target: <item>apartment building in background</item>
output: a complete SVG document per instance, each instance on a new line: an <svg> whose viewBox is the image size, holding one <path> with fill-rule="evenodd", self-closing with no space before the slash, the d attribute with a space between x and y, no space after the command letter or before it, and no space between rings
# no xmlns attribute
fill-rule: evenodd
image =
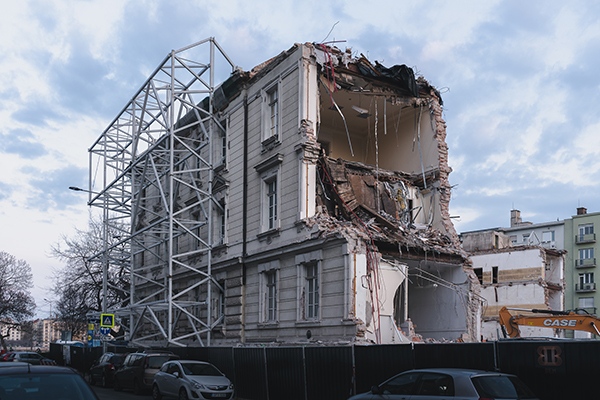
<svg viewBox="0 0 600 400"><path fill-rule="evenodd" d="M61 335L60 322L53 318L45 318L41 319L33 320L33 345L35 348L39 348L44 351L48 351L51 343L61 339Z"/></svg>
<svg viewBox="0 0 600 400"><path fill-rule="evenodd" d="M498 308L504 305L528 309L577 310L581 313L597 314L598 299L596 293L595 272L597 265L595 256L598 251L595 230L600 222L600 213L588 213L586 207L579 207L576 214L566 219L540 223L523 222L519 210L511 210L511 223L509 228L496 228L460 233L463 247L470 255L477 273L481 281L481 275L476 268L482 268L489 273L496 274L503 269L515 264L507 259L503 260L490 261L488 257L507 251L513 259L520 257L524 249L538 247L547 251L544 257L547 272L539 275L540 283L547 288L543 303L520 290L503 301L498 301L503 297L498 295L498 288L494 287L494 294L486 293L485 284L482 292L488 303L484 316L484 330L486 321L496 321ZM583 338L591 338L589 333L573 331L553 332L552 336ZM548 332L544 332L529 328L529 336L549 336ZM561 276L555 268L562 263L564 272ZM518 262L520 268L529 265L524 259ZM492 337L494 328L492 322L492 333L488 331L487 336ZM556 258L559 253L563 256L563 262ZM496 285L493 274L491 284ZM487 254L483 259L481 254ZM548 273L551 278L547 279Z"/></svg>
<svg viewBox="0 0 600 400"><path fill-rule="evenodd" d="M565 220L565 246L568 250L566 261L568 267L566 277L566 309L581 309L593 314L597 314L600 299L598 295L595 279L597 279L597 263L596 256L600 250L600 246L597 241L596 231L600 225L600 212L588 213L586 207L579 207L576 214L569 219ZM575 337L587 337L586 334L575 332Z"/></svg>
<svg viewBox="0 0 600 400"><path fill-rule="evenodd" d="M527 245L519 245L509 246L469 251L474 271L482 287L480 294L485 300L484 310L482 314L481 340L489 341L503 338L504 334L499 323L499 311L503 307L518 309L520 314L525 310L539 309L546 310L562 310L564 302L564 251L545 248L541 246ZM564 332L548 328L538 328L521 326L521 335L525 337L564 337Z"/></svg>
<svg viewBox="0 0 600 400"><path fill-rule="evenodd" d="M205 90L191 90L200 75L215 64L192 63L175 50L91 148L90 153L113 174L104 177L105 187L92 187L91 205L101 206L112 219L131 221L131 229L119 233L120 242L108 250L111 264L125 258L131 274L130 296L113 308L130 341L137 344L196 345L320 343L396 343L426 340L478 341L481 303L477 293L479 285L449 217L450 189L441 94L422 77L415 77L412 69L404 65L383 66L351 51L312 42L294 46L248 71L234 67L224 81ZM196 71L185 80L172 74ZM116 248L127 250L114 257ZM155 94L166 91L166 99Z"/></svg>
<svg viewBox="0 0 600 400"><path fill-rule="evenodd" d="M20 341L22 336L21 326L14 324L9 321L2 321L0 324L0 333L6 342Z"/></svg>

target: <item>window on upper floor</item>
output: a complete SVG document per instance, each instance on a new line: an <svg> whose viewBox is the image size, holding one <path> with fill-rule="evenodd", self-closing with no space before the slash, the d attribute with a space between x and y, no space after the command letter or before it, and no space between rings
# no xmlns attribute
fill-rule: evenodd
<svg viewBox="0 0 600 400"><path fill-rule="evenodd" d="M224 245L227 241L227 212L226 201L225 197L223 197L215 203L215 215L216 229L214 230L215 236L214 241L215 245Z"/></svg>
<svg viewBox="0 0 600 400"><path fill-rule="evenodd" d="M595 304L594 297L580 297L578 300L578 308L586 310L588 313L592 314L596 314L596 309Z"/></svg>
<svg viewBox="0 0 600 400"><path fill-rule="evenodd" d="M494 284L498 283L498 266L493 266L492 269L492 283Z"/></svg>
<svg viewBox="0 0 600 400"><path fill-rule="evenodd" d="M551 243L555 241L555 231L545 231L543 232L542 233L542 242L545 243Z"/></svg>
<svg viewBox="0 0 600 400"><path fill-rule="evenodd" d="M592 273L581 273L583 274L579 274L579 284L583 286L585 284L595 283L594 282L594 274Z"/></svg>
<svg viewBox="0 0 600 400"><path fill-rule="evenodd" d="M214 159L213 163L216 168L222 169L227 167L228 146L228 138L227 134L228 122L228 117L224 117L215 122L214 123L214 131L213 136L215 139L214 153L213 154ZM197 168L201 168L200 164Z"/></svg>
<svg viewBox="0 0 600 400"><path fill-rule="evenodd" d="M511 234L510 239L512 245L516 245L518 240L516 235L512 235Z"/></svg>
<svg viewBox="0 0 600 400"><path fill-rule="evenodd" d="M579 259L582 260L589 259L593 259L594 257L594 248L587 248L583 249L579 249L578 254L579 252Z"/></svg>
<svg viewBox="0 0 600 400"><path fill-rule="evenodd" d="M313 261L303 264L303 271L304 284L302 289L301 302L302 320L315 320L319 319L320 296L319 261Z"/></svg>
<svg viewBox="0 0 600 400"><path fill-rule="evenodd" d="M591 240L595 240L594 229L594 225L590 223L591 224L582 224L578 226L578 234L576 237L576 242L587 242Z"/></svg>
<svg viewBox="0 0 600 400"><path fill-rule="evenodd" d="M283 156L278 153L255 166L256 171L260 173L260 178L262 182L261 189L261 219L260 232L263 233L280 228L280 207L281 201L280 178L280 169Z"/></svg>
<svg viewBox="0 0 600 400"><path fill-rule="evenodd" d="M279 263L278 260L263 264L258 265L260 284L260 321L263 323L270 323L277 322L278 318L278 291L279 269Z"/></svg>
<svg viewBox="0 0 600 400"><path fill-rule="evenodd" d="M594 308L594 297L581 297L580 299L579 297L579 302L578 307L581 308Z"/></svg>
<svg viewBox="0 0 600 400"><path fill-rule="evenodd" d="M523 244L527 245L529 241L530 234L523 234L522 236L523 240Z"/></svg>
<svg viewBox="0 0 600 400"><path fill-rule="evenodd" d="M266 205L267 225L267 229L271 230L277 228L278 216L278 195L277 174L264 181L265 185L266 196L265 207Z"/></svg>
<svg viewBox="0 0 600 400"><path fill-rule="evenodd" d="M262 113L263 117L263 134L262 141L280 141L281 116L280 111L281 110L280 97L279 80L264 89L262 93L263 105Z"/></svg>
<svg viewBox="0 0 600 400"><path fill-rule="evenodd" d="M275 271L270 271L265 274L266 294L265 292L266 297L265 302L266 309L265 314L267 321L276 321L277 309L277 271L273 270Z"/></svg>
<svg viewBox="0 0 600 400"><path fill-rule="evenodd" d="M482 283L483 285L483 269L481 268L473 268L473 270L478 279L481 285Z"/></svg>
<svg viewBox="0 0 600 400"><path fill-rule="evenodd" d="M593 224L581 224L583 225L579 225L578 229L579 233L580 236L584 236L589 234L593 234L594 232L594 228Z"/></svg>

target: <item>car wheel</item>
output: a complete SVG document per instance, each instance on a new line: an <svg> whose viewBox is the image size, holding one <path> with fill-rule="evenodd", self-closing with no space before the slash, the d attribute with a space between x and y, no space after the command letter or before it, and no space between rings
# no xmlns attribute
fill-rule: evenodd
<svg viewBox="0 0 600 400"><path fill-rule="evenodd" d="M188 400L188 396L187 392L185 388L181 388L179 392L179 395L178 399L181 400Z"/></svg>
<svg viewBox="0 0 600 400"><path fill-rule="evenodd" d="M138 380L136 378L133 382L133 393L136 395L141 395L142 393L142 389L140 384Z"/></svg>
<svg viewBox="0 0 600 400"><path fill-rule="evenodd" d="M152 394L153 400L160 400L162 399L162 395L159 390L158 385L154 384L152 390Z"/></svg>
<svg viewBox="0 0 600 400"><path fill-rule="evenodd" d="M113 389L116 391L121 391L122 389L121 385L118 379L115 376L113 384Z"/></svg>

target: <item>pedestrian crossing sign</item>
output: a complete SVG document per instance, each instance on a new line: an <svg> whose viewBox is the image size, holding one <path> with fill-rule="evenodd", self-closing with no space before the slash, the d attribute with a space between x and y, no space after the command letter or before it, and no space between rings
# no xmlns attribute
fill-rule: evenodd
<svg viewBox="0 0 600 400"><path fill-rule="evenodd" d="M101 314L100 323L100 327L103 328L113 328L114 326L114 314Z"/></svg>

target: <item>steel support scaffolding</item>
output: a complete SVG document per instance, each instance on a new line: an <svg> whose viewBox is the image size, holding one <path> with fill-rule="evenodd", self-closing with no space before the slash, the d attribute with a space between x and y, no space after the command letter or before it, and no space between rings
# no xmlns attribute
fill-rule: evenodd
<svg viewBox="0 0 600 400"><path fill-rule="evenodd" d="M155 345L210 345L212 331L222 320L220 306L222 287L213 276L212 249L218 241L221 205L214 196L215 168L213 161L221 151L212 143L226 134L214 106L217 87L234 72L236 67L212 37L170 53L162 62L89 150L89 204L102 209L105 246L95 259L103 263L103 312L114 313L131 343L142 346ZM115 278L114 271L126 271L126 277Z"/></svg>

